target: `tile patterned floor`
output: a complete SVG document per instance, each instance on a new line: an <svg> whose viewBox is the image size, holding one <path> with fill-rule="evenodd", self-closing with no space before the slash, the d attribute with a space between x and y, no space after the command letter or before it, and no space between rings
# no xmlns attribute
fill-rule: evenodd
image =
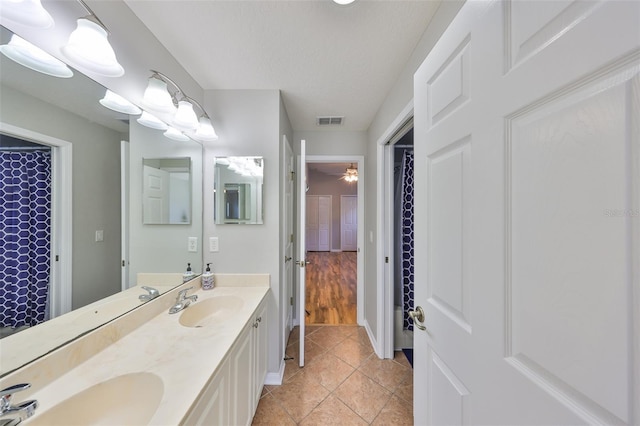
<svg viewBox="0 0 640 426"><path fill-rule="evenodd" d="M265 386L253 421L255 425L413 425L413 376L411 366L402 352L396 352L394 359L381 360L374 353L364 328L356 326L307 326L305 340L305 367L301 369L298 365L299 330L295 327L289 339L286 354L294 359L287 360L282 386Z"/></svg>

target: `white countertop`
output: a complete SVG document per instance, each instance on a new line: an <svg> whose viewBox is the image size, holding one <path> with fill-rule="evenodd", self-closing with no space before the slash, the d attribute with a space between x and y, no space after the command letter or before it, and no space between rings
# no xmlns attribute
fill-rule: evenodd
<svg viewBox="0 0 640 426"><path fill-rule="evenodd" d="M34 389L29 397L40 401L35 415L25 423L37 422L38 415L68 398L96 384L127 373L150 372L161 378L164 385L164 391L160 405L149 424L156 425L178 425L219 366L269 290L268 286L253 287L245 286L217 287L208 291L200 290L189 294L198 294L198 300L186 310L209 298L227 295L237 296L243 300L243 305L227 320L201 328L185 327L179 323L180 313L171 315L164 310L140 326L40 389ZM134 399L129 407L134 410L137 403ZM127 314L117 321L127 321ZM23 400L17 394L16 401Z"/></svg>

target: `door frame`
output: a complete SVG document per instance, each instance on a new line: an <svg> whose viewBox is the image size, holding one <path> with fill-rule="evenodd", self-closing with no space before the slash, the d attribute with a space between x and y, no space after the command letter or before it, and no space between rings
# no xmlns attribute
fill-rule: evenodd
<svg viewBox="0 0 640 426"><path fill-rule="evenodd" d="M50 300L50 318L52 319L68 312L72 309L72 187L72 143L67 141L9 124L0 121L0 133L52 147L52 190L51 245Z"/></svg>
<svg viewBox="0 0 640 426"><path fill-rule="evenodd" d="M359 178L357 182L357 192L358 198L357 213L358 217L357 238L358 243L357 258L357 321L358 325L364 325L364 231L364 216L365 172L364 155L306 155L306 163L352 163L357 164ZM304 312L304 306L296 309L296 313ZM305 318L297 318L298 323ZM300 156L298 156L298 163L300 160Z"/></svg>
<svg viewBox="0 0 640 426"><path fill-rule="evenodd" d="M403 129L414 113L413 98L412 98L377 140L377 175L376 184L378 196L377 201L377 234L381 236L378 240L376 246L376 274L377 280L376 284L378 304L377 308L378 328L376 335L381 337L377 343L377 348L376 352L385 358L394 358L394 298L393 275L394 250L393 225L394 218L393 203L394 199L393 190L393 147L389 142ZM388 257L388 262L384 261Z"/></svg>

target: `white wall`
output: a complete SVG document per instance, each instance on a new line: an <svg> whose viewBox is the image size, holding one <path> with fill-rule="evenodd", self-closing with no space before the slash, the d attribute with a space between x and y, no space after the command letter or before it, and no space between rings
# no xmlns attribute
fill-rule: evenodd
<svg viewBox="0 0 640 426"><path fill-rule="evenodd" d="M129 250L130 256L129 275L130 283L135 285L137 273L144 272L169 272L184 273L188 262L195 273L202 273L202 241L200 241L202 233L202 146L194 141L179 142L166 138L161 131L151 129L141 125L132 119L130 123L129 218ZM177 157L191 157L192 184L191 191L192 202L191 223L175 225L143 225L142 214L143 158L174 158ZM198 251L194 253L187 251L188 237L198 237Z"/></svg>
<svg viewBox="0 0 640 426"><path fill-rule="evenodd" d="M72 176L73 182L72 230L73 234L72 249L72 274L73 278L72 299L72 308L77 308L120 291L120 141L128 136L88 121L84 118L19 92L3 85L0 89L0 120L5 123L70 142L73 146ZM95 242L95 230L104 230L104 242Z"/></svg>
<svg viewBox="0 0 640 426"><path fill-rule="evenodd" d="M376 172L366 174L365 199L365 231L367 235L365 247L365 282L369 283L365 289L365 322L372 334L373 342L379 355L382 353L381 341L383 329L383 300L378 296L382 291L382 277L377 270L384 258L378 255L378 248L383 242L377 231L380 218L378 210L379 199L384 191L379 178L382 173L380 144L386 143L396 129L395 123L403 111L412 106L413 98L413 75L462 6L465 0L448 0L441 3L431 23L426 30L394 86L379 109L367 133L366 169ZM373 235L373 242L369 240L369 235Z"/></svg>
<svg viewBox="0 0 640 426"><path fill-rule="evenodd" d="M280 149L281 105L279 90L214 90L205 92L205 106L212 118L219 140L205 145L204 166L204 236L205 240L204 263L211 262L212 271L220 273L269 273L271 278L271 299L269 303L269 340L268 373L278 372L284 355L282 351L283 329L279 307L282 294L280 276ZM213 160L217 156L264 156L264 216L262 225L227 224L215 225L213 215L213 185L214 181ZM219 253L208 252L208 237L219 237Z"/></svg>

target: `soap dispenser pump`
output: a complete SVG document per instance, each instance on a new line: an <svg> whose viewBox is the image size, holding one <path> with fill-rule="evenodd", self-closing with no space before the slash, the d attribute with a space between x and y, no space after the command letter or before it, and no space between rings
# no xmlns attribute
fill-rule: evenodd
<svg viewBox="0 0 640 426"><path fill-rule="evenodd" d="M183 276L183 283L185 283L188 281L189 281L194 278L195 275L191 268L190 264L189 262L187 268Z"/></svg>
<svg viewBox="0 0 640 426"><path fill-rule="evenodd" d="M212 271L211 273L210 264L212 263L207 263L206 269L201 278L202 278L202 286L203 290L209 290L214 288L214 277Z"/></svg>

